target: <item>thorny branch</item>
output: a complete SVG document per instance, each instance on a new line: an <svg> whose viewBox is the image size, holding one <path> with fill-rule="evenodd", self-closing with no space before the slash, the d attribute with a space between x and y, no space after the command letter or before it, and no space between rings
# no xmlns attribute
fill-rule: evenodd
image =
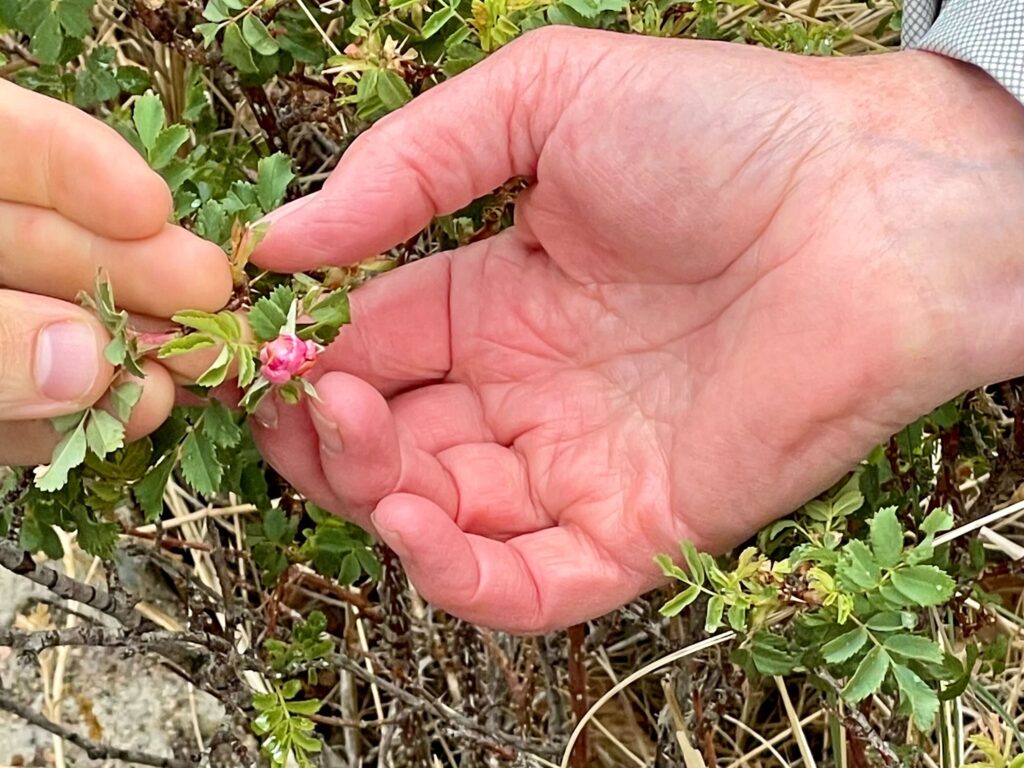
<svg viewBox="0 0 1024 768"><path fill-rule="evenodd" d="M12 572L44 587L63 599L75 601L93 608L114 618L127 627L136 628L142 624L143 618L130 604L107 591L70 578L52 568L35 563L29 554L9 541L0 541L0 565Z"/></svg>
<svg viewBox="0 0 1024 768"><path fill-rule="evenodd" d="M0 646L31 653L38 653L47 648L63 646L129 647L145 649L178 644L193 645L225 653L231 653L231 644L224 639L206 632L185 631L181 632L157 631L134 633L118 628L99 626L80 625L72 628L26 632L0 629Z"/></svg>
<svg viewBox="0 0 1024 768"><path fill-rule="evenodd" d="M97 760L110 759L162 768L191 768L196 762L158 756L135 750L129 750L100 744L90 740L44 717L33 709L18 701L4 688L0 686L0 709L7 711L26 721L83 749L90 759Z"/></svg>

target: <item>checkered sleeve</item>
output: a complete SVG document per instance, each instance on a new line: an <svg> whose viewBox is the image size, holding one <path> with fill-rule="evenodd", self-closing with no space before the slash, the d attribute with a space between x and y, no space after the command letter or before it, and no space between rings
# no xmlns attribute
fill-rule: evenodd
<svg viewBox="0 0 1024 768"><path fill-rule="evenodd" d="M1024 103L1024 0L906 0L903 9L902 33L904 46L934 52L974 64L986 71Z"/></svg>

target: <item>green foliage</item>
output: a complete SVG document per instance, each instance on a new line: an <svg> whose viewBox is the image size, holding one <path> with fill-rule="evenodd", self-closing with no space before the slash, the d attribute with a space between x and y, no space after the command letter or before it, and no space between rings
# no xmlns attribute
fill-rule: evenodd
<svg viewBox="0 0 1024 768"><path fill-rule="evenodd" d="M313 734L314 724L309 718L320 710L321 702L317 699L296 700L303 687L303 682L296 677L303 674L309 687L317 684L319 671L330 667L329 657L335 652L335 642L326 634L327 618L319 611L312 611L306 619L295 624L290 640L267 639L263 645L273 677L271 681L272 692L253 694L253 704L258 714L252 724L253 731L261 738L261 750L275 767L289 764L289 754L298 766L313 766L310 756L321 750L321 742Z"/></svg>
<svg viewBox="0 0 1024 768"><path fill-rule="evenodd" d="M297 623L293 629L290 643L270 638L264 644L270 667L276 673L285 677L291 677L305 672L310 685L316 684L317 670L329 668L329 656L335 651L335 644L326 633L327 621L323 613L313 610L306 619Z"/></svg>
<svg viewBox="0 0 1024 768"><path fill-rule="evenodd" d="M313 733L315 725L308 717L319 712L321 703L318 699L296 700L296 696L302 691L302 683L297 680L289 680L283 684L273 683L271 693L253 693L253 706L258 714L252 723L252 729L261 739L261 750L274 768L284 768L293 762L300 768L312 768L314 764L311 757L322 750L322 743Z"/></svg>
<svg viewBox="0 0 1024 768"><path fill-rule="evenodd" d="M36 474L35 485L42 491L57 491L67 483L70 471L84 464L88 455L101 459L124 446L125 426L142 393L141 385L129 380L112 387L110 391L110 407L113 413L97 407L53 419L53 427L62 436L54 449L49 465ZM102 275L97 275L94 296L79 296L80 303L93 310L112 337L104 352L109 362L133 374L142 375L140 364L141 355L138 350L135 338L129 330L127 313L116 309L111 286Z"/></svg>
<svg viewBox="0 0 1024 768"><path fill-rule="evenodd" d="M848 680L840 693L851 705L887 687L897 693L918 729L930 729L937 711L942 684L963 673L962 665L932 640L915 632L920 609L943 604L952 598L957 583L940 565L944 556L934 548L934 535L950 528L953 518L944 508L933 511L919 523L920 542L904 547L905 531L896 507L885 507L862 519L862 539L846 535L864 504L857 475L830 496L808 503L799 516L776 523L761 534L766 543L783 533L797 537L786 557L773 561L753 547L745 548L728 569L684 541L681 547L683 569L663 554L656 558L666 576L684 583L684 588L661 609L665 615L675 615L703 594L707 594L706 629L714 632L725 620L733 630L748 634L736 658L760 674L787 674L796 669L823 670ZM772 627L770 617L788 606L798 607L798 615L782 630Z"/></svg>
<svg viewBox="0 0 1024 768"><path fill-rule="evenodd" d="M301 526L302 541L299 545L296 540L301 522L299 517L286 515L279 507L264 510L260 522L251 524L247 530L247 540L264 579L269 583L275 583L291 563L305 563L314 568L320 575L344 585L353 584L366 577L376 581L381 575L381 566L373 550L373 542L368 533L309 502L305 505L306 516L313 525Z"/></svg>
<svg viewBox="0 0 1024 768"><path fill-rule="evenodd" d="M979 761L964 764L963 768L1024 768L1024 754L1019 754L1011 758L1007 758L1000 747L989 738L979 735L974 735L967 738L970 743L981 752L984 759Z"/></svg>
<svg viewBox="0 0 1024 768"><path fill-rule="evenodd" d="M306 503L307 513L314 523L313 527L303 529L304 540L298 555L309 562L320 574L346 585L355 583L365 576L377 581L381 576L381 566L374 553L372 539L366 531L333 515L312 503Z"/></svg>

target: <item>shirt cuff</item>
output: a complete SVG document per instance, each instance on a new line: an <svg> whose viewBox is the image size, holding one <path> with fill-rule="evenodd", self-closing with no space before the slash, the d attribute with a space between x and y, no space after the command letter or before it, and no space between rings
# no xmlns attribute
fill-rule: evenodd
<svg viewBox="0 0 1024 768"><path fill-rule="evenodd" d="M908 0L904 8L903 43L905 47L929 51L976 65L985 71L1014 95L1020 101L1024 102L1024 3L1019 0L945 0L939 4L938 0Z"/></svg>

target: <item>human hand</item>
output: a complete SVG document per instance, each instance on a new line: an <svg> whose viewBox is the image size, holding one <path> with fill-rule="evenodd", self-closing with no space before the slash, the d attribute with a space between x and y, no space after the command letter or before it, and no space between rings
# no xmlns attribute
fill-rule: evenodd
<svg viewBox="0 0 1024 768"><path fill-rule="evenodd" d="M281 210L256 257L262 265L282 271L358 261L407 239L438 214L452 212L517 174L536 179L518 201L515 227L491 239L400 268L352 294L352 323L320 359L318 402L277 407L257 436L268 461L313 501L374 529L400 557L423 596L464 619L515 631L542 631L579 622L614 608L662 581L652 556L687 538L703 549L721 553L822 490L899 427L962 390L1022 372L1024 262L1015 253L1024 181L1024 109L982 73L932 54L910 53L842 60L799 58L750 47L651 39L555 28L531 34L383 120L351 146L322 192Z"/></svg>
<svg viewBox="0 0 1024 768"><path fill-rule="evenodd" d="M93 405L103 397L115 373L102 355L109 336L92 314L72 303L80 289L91 292L98 269L106 271L121 306L138 315L165 318L184 307L218 310L230 296L231 281L228 263L218 247L166 222L171 214L171 194L162 180L115 131L76 109L0 80L0 185L0 438L0 465L47 463L57 436L48 419ZM146 362L143 394L126 429L127 439L140 438L163 422L174 402L174 388L169 371L154 362Z"/></svg>

